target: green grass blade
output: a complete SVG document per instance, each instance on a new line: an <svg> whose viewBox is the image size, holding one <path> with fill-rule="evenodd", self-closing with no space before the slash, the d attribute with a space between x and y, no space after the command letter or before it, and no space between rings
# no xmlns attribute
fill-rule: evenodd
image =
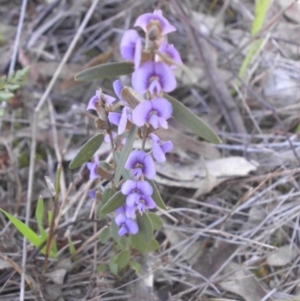
<svg viewBox="0 0 300 301"><path fill-rule="evenodd" d="M44 208L44 202L42 197L40 195L40 198L38 200L36 209L35 214L35 215L37 222L38 227L42 240L46 240L47 238L47 234L43 226L43 222Z"/></svg>
<svg viewBox="0 0 300 301"><path fill-rule="evenodd" d="M38 248L42 243L43 241L38 235L25 224L17 218L10 214L4 210L0 208L0 210L10 221L25 238L33 245Z"/></svg>

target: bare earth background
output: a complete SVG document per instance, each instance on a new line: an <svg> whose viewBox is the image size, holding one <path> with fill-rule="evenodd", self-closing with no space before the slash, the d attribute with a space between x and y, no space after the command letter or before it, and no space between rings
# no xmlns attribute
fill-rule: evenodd
<svg viewBox="0 0 300 301"><path fill-rule="evenodd" d="M100 1L78 0L28 0L24 24L19 24L22 1L0 0L0 74L7 74L11 60L18 24L23 27L16 65L17 69L30 65L30 73L26 84L9 102L1 122L0 143L0 207L24 220L27 213L32 229L38 229L33 215L40 194L51 209L52 199L44 176L54 182L57 163L63 164L59 213L61 217L57 232L57 237L60 261L50 261L48 273L43 272L44 258L29 245L22 251L22 237L1 213L0 216L0 301L20 300L20 289L25 291L24 300L195 300L216 301L243 300L247 301L300 300L300 234L299 230L300 208L299 166L300 148L299 134L300 130L300 4L279 0L272 0L262 30L255 36L251 37L251 26L254 19L254 1L246 0L173 0L160 2L149 0L104 0ZM132 271L125 271L117 277L102 269L114 253L112 241L102 244L98 235L111 218L92 223L91 218L97 219L97 204L86 195L92 187L100 187L102 182L93 183L88 181L88 173L84 165L80 170L70 171L67 166L82 144L95 133L93 113L85 111L87 102L98 87L113 95L110 80L81 83L73 81L76 72L101 63L120 60L119 41L124 31L131 27L139 14L152 11L159 6L178 31L169 35L169 40L180 52L184 62L193 74L192 78L181 71L177 71L178 88L172 94L215 129L224 142L218 146L201 141L175 121L170 121L170 130L159 132L162 139L171 139L175 146L166 164L158 166L157 184L169 210L159 213L164 221L164 228L155 235L161 246L154 254L134 257L142 264L142 273L138 276ZM249 46L256 39L262 40L261 49L251 62L241 82L237 76ZM17 267L21 267L25 252L27 259L25 278L32 280L34 291L23 285ZM68 238L73 241L77 254L71 259L68 248ZM98 154L104 158L109 152L109 146L103 145ZM91 14L85 27L79 28L87 14ZM77 43L72 45L75 36Z"/></svg>

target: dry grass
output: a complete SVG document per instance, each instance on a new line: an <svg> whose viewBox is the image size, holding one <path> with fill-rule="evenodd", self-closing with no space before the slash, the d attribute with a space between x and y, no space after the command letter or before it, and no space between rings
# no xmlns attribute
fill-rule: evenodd
<svg viewBox="0 0 300 301"><path fill-rule="evenodd" d="M275 1L271 7L264 28L259 34L263 47L252 63L241 85L237 85L237 75L251 38L249 34L253 15L253 1L187 1L184 9L182 1L161 2L162 9L179 31L170 36L170 41L180 50L185 63L195 75L196 81L178 76L179 87L173 94L216 129L223 141L222 145L212 146L199 141L177 123L171 123L178 142L174 152L168 159L177 170L186 164L200 165L202 154L206 160L239 156L255 161L260 165L246 177L228 177L207 194L197 188L204 180L196 174L191 185L174 176L172 180L180 184L172 187L168 174L161 174L160 190L169 209L166 213L160 211L166 225L156 236L161 245L158 251L148 256L134 256L144 266L139 277L127 270L117 278L108 272L98 272L99 265L108 262L114 251L112 241L102 244L98 236L110 219L98 221L96 203L87 196L91 187L101 187L105 182L89 183L85 167L76 172L68 170L68 164L80 145L95 133L92 114L85 111L86 102L99 85L105 92L112 93L111 82L106 80L89 83L76 83L71 79L74 73L94 64L119 59L118 43L123 32L130 27L139 14L154 10L156 1L129 0L103 1L28 1L24 23L18 23L21 1L1 1L0 16L3 36L0 48L0 74L6 74L9 69L17 25L21 26L20 48L16 62L17 68L30 64L31 72L26 86L10 101L1 123L0 148L0 207L28 222L32 228L37 228L33 218L38 196L42 195L47 205L51 208L52 202L44 177L54 180L57 165L62 163L61 194L59 211L60 219L56 231L60 262L50 260L48 274L43 272L44 258L27 244L22 246L23 239L0 213L0 299L4 301L21 300L209 300L244 300L248 301L271 300L300 300L299 261L299 234L300 202L299 181L300 147L298 130L300 105L298 60L299 52L297 26L285 17ZM291 251L278 255L275 260L285 262L277 266L270 256L283 246L289 246ZM209 15L212 21L204 20L213 31L208 37L200 22ZM72 239L77 253L72 257L68 249L68 238ZM99 154L104 158L109 154L109 148L102 147ZM57 273L61 279L55 283L52 273Z"/></svg>

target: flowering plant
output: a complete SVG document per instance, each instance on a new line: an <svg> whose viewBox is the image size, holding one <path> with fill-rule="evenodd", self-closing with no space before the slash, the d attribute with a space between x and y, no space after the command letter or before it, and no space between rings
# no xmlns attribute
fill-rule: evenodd
<svg viewBox="0 0 300 301"><path fill-rule="evenodd" d="M75 80L94 80L100 78L114 77L132 73L131 80L132 87L124 87L120 80L114 80L113 87L116 97L104 94L100 88L88 102L87 110L95 110L99 116L95 121L96 126L102 132L90 139L82 148L70 164L70 168L77 168L92 157L104 141L110 142L112 150L112 161L101 162L96 156L92 162L87 163L91 180L100 178L109 180L106 188L97 194L101 200L100 209L101 214L108 214L115 211L114 220L112 224L112 235L122 251L111 261L111 270L117 271L121 256L124 264L124 257L129 263L130 251L133 248L143 253L157 249L159 245L153 237L153 231L158 229L162 226L162 222L158 216L151 211L157 207L167 209L154 182L156 171L155 162L165 162L166 154L172 150L173 146L172 141L163 141L158 137L157 132L160 128L168 129L168 121L172 116L192 130L201 137L213 143L220 143L219 137L196 116L175 99L165 94L173 91L176 87L176 80L173 70L182 67L182 61L179 53L174 46L167 43L166 35L176 30L163 15L161 10L156 10L152 13L146 13L137 18L134 26L141 28L145 33L145 39L141 38L136 30L132 29L126 31L121 39L120 50L124 62L101 65L86 70L76 75ZM136 139L140 139L140 148L133 150L133 144ZM151 151L146 151L145 146L148 139L152 145Z"/></svg>

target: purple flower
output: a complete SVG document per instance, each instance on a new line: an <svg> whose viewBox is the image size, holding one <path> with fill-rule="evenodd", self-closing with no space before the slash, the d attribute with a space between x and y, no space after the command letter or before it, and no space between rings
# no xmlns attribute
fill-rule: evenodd
<svg viewBox="0 0 300 301"><path fill-rule="evenodd" d="M88 195L90 198L95 199L96 198L96 194L95 190L89 190Z"/></svg>
<svg viewBox="0 0 300 301"><path fill-rule="evenodd" d="M126 202L127 207L132 207L139 203L139 201L142 195L147 196L151 196L153 193L153 189L151 185L148 182L144 181L138 181L128 180L121 186L121 191L123 195L127 195Z"/></svg>
<svg viewBox="0 0 300 301"><path fill-rule="evenodd" d="M165 153L166 153L172 150L173 148L173 143L170 141L162 142L159 138L159 137L154 134L150 134L150 135L152 142L152 149L154 158L159 162L163 162L166 161Z"/></svg>
<svg viewBox="0 0 300 301"><path fill-rule="evenodd" d="M153 95L157 95L162 91L166 92L170 92L176 88L176 80L175 76L170 68L166 63L162 62L156 62L148 61L143 64L133 73L132 78L132 86L137 92L144 93L148 90Z"/></svg>
<svg viewBox="0 0 300 301"><path fill-rule="evenodd" d="M134 110L132 116L133 123L140 127L144 125L147 121L155 129L162 127L166 129L168 126L167 120L172 116L172 106L166 99L162 98L151 99L150 101L146 100L139 104Z"/></svg>
<svg viewBox="0 0 300 301"><path fill-rule="evenodd" d="M120 228L118 232L119 237L120 236L123 236L128 233L135 235L139 231L138 226L135 220L132 219L127 217L123 214L118 214L115 218L115 222Z"/></svg>
<svg viewBox="0 0 300 301"><path fill-rule="evenodd" d="M118 135L120 135L125 131L128 119L130 121L132 121L131 109L127 107L123 107L121 115L120 113L110 112L108 116L109 121L113 124L114 124L118 126Z"/></svg>
<svg viewBox="0 0 300 301"><path fill-rule="evenodd" d="M130 29L132 30L127 30L124 34L121 40L120 47L121 55L123 59L127 60L134 61L135 67L137 69L141 61L142 49L142 43L141 39L136 30Z"/></svg>
<svg viewBox="0 0 300 301"><path fill-rule="evenodd" d="M151 196L140 195L140 197L138 201L136 202L134 207L127 206L126 212L130 215L131 213L132 210L134 213L136 208L141 214L145 212L146 212L147 209L154 209L156 206L156 204Z"/></svg>
<svg viewBox="0 0 300 301"><path fill-rule="evenodd" d="M138 26L142 28L146 33L149 28L150 28L152 24L158 23L159 26L161 30L161 34L163 35L176 31L176 28L170 24L168 20L164 18L161 10L155 10L154 13L146 13L140 16L139 16L134 25L134 26Z"/></svg>
<svg viewBox="0 0 300 301"><path fill-rule="evenodd" d="M103 93L102 92L101 90L97 90L95 95L90 99L86 110L92 109L97 111L97 105L99 102L101 98L101 96L104 97L105 100L108 105L110 105L116 100L115 98Z"/></svg>
<svg viewBox="0 0 300 301"><path fill-rule="evenodd" d="M109 134L106 133L104 137L104 141L107 143L110 143L110 138ZM124 146L126 142L126 138L125 137L121 139L121 142ZM112 132L112 137L114 140L117 136L118 135L114 132Z"/></svg>
<svg viewBox="0 0 300 301"><path fill-rule="evenodd" d="M144 175L149 179L153 179L155 177L156 171L154 162L151 156L145 153L144 151L140 150L135 150L130 153L130 154L125 165L125 168L131 170L131 172L132 176L136 176L139 180L143 174Z"/></svg>
<svg viewBox="0 0 300 301"><path fill-rule="evenodd" d="M179 53L176 49L172 44L169 44L164 41L163 41L160 46L158 50L160 52L165 54L169 57L175 62L180 65L182 65L182 61ZM173 64L169 67L172 69L176 69L178 66Z"/></svg>
<svg viewBox="0 0 300 301"><path fill-rule="evenodd" d="M89 175L90 180L95 180L93 179L99 178L99 176L97 170L99 165L98 164L98 160L95 160L95 162L88 162L87 164L87 168L88 168L90 172L90 177Z"/></svg>

